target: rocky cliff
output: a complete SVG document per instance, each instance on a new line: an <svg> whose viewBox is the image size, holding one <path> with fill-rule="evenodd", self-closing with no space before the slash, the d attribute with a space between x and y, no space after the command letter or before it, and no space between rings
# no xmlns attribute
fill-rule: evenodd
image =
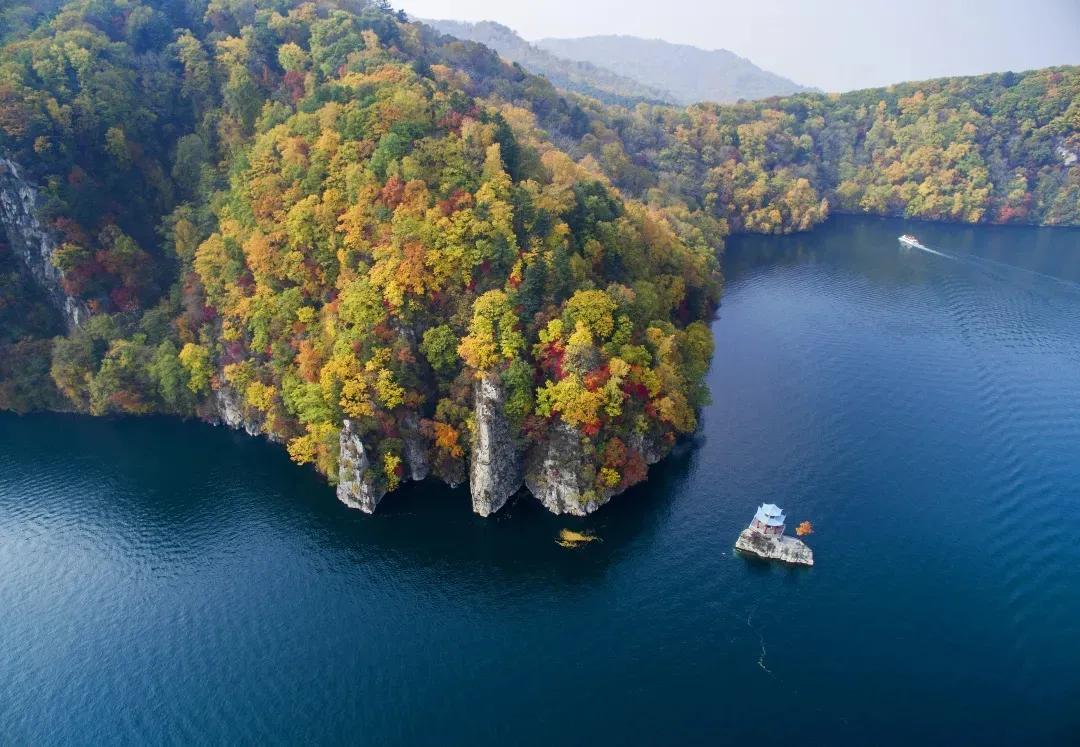
<svg viewBox="0 0 1080 747"><path fill-rule="evenodd" d="M337 498L350 507L357 508L367 513L373 513L379 502L387 492L387 487L372 463L373 447L365 444L363 438L352 421L345 420L339 436L339 464ZM417 481L425 479L431 472L431 446L420 432L419 419L414 413L408 413L400 424L400 433L404 448L404 467L406 471L402 478Z"/></svg>
<svg viewBox="0 0 1080 747"><path fill-rule="evenodd" d="M474 386L475 425L468 468L473 511L484 518L500 510L523 486L552 513L582 516L591 514L633 483L604 488L596 487L596 454L592 442L575 429L557 420L550 428L545 439L525 451L520 446L505 412L505 392L498 374L485 374ZM378 466L378 443L367 442L353 421L345 420L340 432L337 498L347 505L372 514L388 490ZM457 478L433 470L433 443L422 431L419 417L411 412L402 416L398 424L405 480L421 481L432 475L455 486ZM267 435L272 441L282 441L266 432L256 416L244 405L240 396L226 384L214 389L211 409L205 416L208 420L254 435ZM658 462L669 450L648 437L635 433L627 448L647 466Z"/></svg>
<svg viewBox="0 0 1080 747"><path fill-rule="evenodd" d="M747 528L740 533L735 546L736 550L757 556L764 559L777 560L791 564L812 566L814 563L812 550L803 542L793 537L785 536L776 537L766 536L751 528Z"/></svg>
<svg viewBox="0 0 1080 747"><path fill-rule="evenodd" d="M625 481L614 487L597 487L596 474L596 457L592 443L577 430L559 421L549 430L547 439L531 450L527 464L525 483L530 492L552 513L582 516L588 515L607 503L610 499L635 483ZM646 466L658 462L668 451L649 437L635 434L627 446Z"/></svg>
<svg viewBox="0 0 1080 747"><path fill-rule="evenodd" d="M469 470L470 493L474 512L486 517L500 510L523 485L552 513L585 516L595 511L633 483L624 483L611 487L597 488L596 455L590 441L577 430L560 422L553 425L544 440L524 453L518 445L505 412L505 392L497 374L487 374L475 383L475 426ZM387 491L371 456L378 444L366 444L352 422L346 420L341 432L337 496L344 504L372 513ZM418 419L410 414L400 422L400 433L404 448L405 479L422 480L431 474L432 445L420 432ZM668 450L641 436L632 439L629 449L641 463L652 464L662 458ZM246 429L246 422L240 419L232 426Z"/></svg>
<svg viewBox="0 0 1080 747"><path fill-rule="evenodd" d="M216 415L216 422L238 430L244 430L248 435L257 436L262 432L261 425L249 416L244 405L242 397L230 386L224 384L213 390L213 399L214 415L209 418L213 421Z"/></svg>
<svg viewBox="0 0 1080 747"><path fill-rule="evenodd" d="M521 488L524 478L522 471L522 456L515 442L513 431L505 413L505 393L498 375L488 373L478 380L474 388L475 426L473 435L470 468L470 488L473 510L481 516L487 516L499 510L513 494Z"/></svg>
<svg viewBox="0 0 1080 747"><path fill-rule="evenodd" d="M590 445L577 430L559 421L551 428L547 440L534 449L530 455L525 481L530 492L552 513L583 516L593 512L608 501L616 491L612 489L595 490L595 468L589 454Z"/></svg>
<svg viewBox="0 0 1080 747"><path fill-rule="evenodd" d="M78 326L89 317L89 312L85 305L68 295L63 288L61 271L53 264L53 255L58 245L57 236L39 220L39 201L37 188L25 178L17 164L0 155L0 222L15 253L21 258L32 277L46 290L53 303L63 314L69 328Z"/></svg>
<svg viewBox="0 0 1080 747"><path fill-rule="evenodd" d="M408 471L408 477L414 481L423 481L431 472L431 444L420 432L420 420L416 412L409 412L401 420L400 432L404 447L404 461Z"/></svg>
<svg viewBox="0 0 1080 747"><path fill-rule="evenodd" d="M345 420L340 435L339 472L337 490L338 499L350 507L359 509L367 513L373 513L386 491L374 478L368 451L359 433L356 432L350 420Z"/></svg>

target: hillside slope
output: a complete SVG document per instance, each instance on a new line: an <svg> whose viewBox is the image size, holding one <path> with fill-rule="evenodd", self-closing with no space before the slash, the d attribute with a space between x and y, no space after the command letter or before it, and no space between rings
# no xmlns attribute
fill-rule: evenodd
<svg viewBox="0 0 1080 747"><path fill-rule="evenodd" d="M440 38L376 4L297 4L284 12L216 1L196 14L170 3L75 0L50 22L0 54L0 148L11 157L0 181L0 214L12 249L30 262L45 250L60 276L54 294L90 315L69 317L70 333L50 346L49 377L75 410L97 414L166 412L215 420L284 443L294 461L313 464L337 485L342 502L368 511L405 479L469 480L476 512L491 514L525 484L553 512L584 514L645 477L647 468L694 428L712 345L706 322L718 301L719 275L712 245L680 237L663 214L615 191L599 171L577 163L548 139L538 122L565 138L581 137L589 127L583 111L560 99L548 84L502 62L486 48ZM501 95L529 102L529 111L497 102Z"/></svg>
<svg viewBox="0 0 1080 747"><path fill-rule="evenodd" d="M671 92L676 103L687 105L699 102L715 102L724 103L788 95L808 89L780 76L762 69L750 61L726 50L705 50L686 45L622 35L602 35L568 39L546 38L534 42L537 47L565 59L591 63L662 90Z"/></svg>
<svg viewBox="0 0 1080 747"><path fill-rule="evenodd" d="M581 148L596 160L618 186L657 201L674 202L673 210L719 222L732 231L779 233L810 228L833 211L976 223L1080 224L1080 67L1061 67L1035 71L932 80L835 95L812 93L736 105L699 105L683 109L638 106L634 111L592 107L593 131L582 140Z"/></svg>

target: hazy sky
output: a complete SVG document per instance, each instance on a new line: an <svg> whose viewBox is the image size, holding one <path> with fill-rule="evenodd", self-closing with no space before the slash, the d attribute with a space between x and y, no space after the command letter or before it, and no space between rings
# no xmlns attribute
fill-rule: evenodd
<svg viewBox="0 0 1080 747"><path fill-rule="evenodd" d="M946 75L1027 69L1059 64L1080 64L1080 0L772 0L529 0L396 0L393 5L421 18L500 21L528 39L619 33L690 44L707 49L727 48L764 67L801 83L829 90L843 90Z"/></svg>

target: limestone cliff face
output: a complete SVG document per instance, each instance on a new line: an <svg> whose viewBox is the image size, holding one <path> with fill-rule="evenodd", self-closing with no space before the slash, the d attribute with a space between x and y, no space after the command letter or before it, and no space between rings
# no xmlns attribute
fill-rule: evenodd
<svg viewBox="0 0 1080 747"><path fill-rule="evenodd" d="M552 513L584 516L594 511L609 500L616 491L608 489L598 491L594 488L595 478L595 468L590 459L580 433L577 429L560 422L550 429L546 440L533 449L529 460L525 481L530 492Z"/></svg>
<svg viewBox="0 0 1080 747"><path fill-rule="evenodd" d="M510 424L505 413L505 394L500 380L496 374L486 374L476 382L474 390L475 425L472 443L470 466L470 487L473 511L482 516L487 516L499 510L513 494L521 488L523 481L522 456L517 447Z"/></svg>
<svg viewBox="0 0 1080 747"><path fill-rule="evenodd" d="M385 483L378 471L378 465L372 464L372 455L378 446L366 444L352 421L345 420L339 436L339 466L337 498L350 507L372 514L387 491ZM425 479L431 471L431 446L420 432L419 417L414 413L407 413L398 424L403 445L404 479L418 481Z"/></svg>
<svg viewBox="0 0 1080 747"><path fill-rule="evenodd" d="M350 507L359 509L367 513L373 513L386 491L378 485L372 474L368 451L359 434L354 429L351 420L345 420L340 435L339 473L337 491L337 496L340 501Z"/></svg>
<svg viewBox="0 0 1080 747"><path fill-rule="evenodd" d="M16 163L0 155L0 221L14 251L22 260L36 282L45 289L53 303L63 314L70 329L79 325L89 318L89 312L85 305L66 293L62 285L62 273L53 263L53 255L58 246L56 234L39 221L38 191L35 186L24 178Z"/></svg>
<svg viewBox="0 0 1080 747"><path fill-rule="evenodd" d="M595 511L628 486L596 488L596 462L591 443L575 428L559 422L549 430L547 439L532 450L529 456L525 482L530 492L552 513L585 516ZM655 464L665 455L666 450L647 437L636 435L630 440L629 447L640 454L646 464Z"/></svg>
<svg viewBox="0 0 1080 747"><path fill-rule="evenodd" d="M667 455L670 449L663 446L655 440L639 433L635 433L631 437L628 445L633 449L642 455L642 457L647 465L654 465Z"/></svg>
<svg viewBox="0 0 1080 747"><path fill-rule="evenodd" d="M523 485L552 513L585 516L597 510L626 487L600 488L596 486L597 455L591 442L576 429L559 421L551 426L544 440L523 453L505 411L505 392L498 374L485 374L474 386L475 425L468 468L473 512L486 517L500 510ZM354 423L345 419L339 438L338 499L348 506L372 514L388 491L377 455L379 444L366 441ZM421 430L419 414L411 412L401 415L397 423L404 469L403 480L425 480L433 471L433 443ZM264 430L257 414L246 408L240 395L224 382L213 391L207 418L257 437ZM649 466L661 460L670 449L648 437L636 433L626 444ZM434 475L453 484L454 480L436 470Z"/></svg>
<svg viewBox="0 0 1080 747"><path fill-rule="evenodd" d="M404 444L404 461L408 471L408 477L414 481L421 481L428 477L431 471L431 445L423 436L420 431L420 419L416 413L410 412L401 418L401 437Z"/></svg>
<svg viewBox="0 0 1080 747"><path fill-rule="evenodd" d="M260 424L247 416L243 402L239 394L231 387L226 384L213 391L213 403L220 423L232 428L245 431L248 435L255 436L260 434L262 430Z"/></svg>

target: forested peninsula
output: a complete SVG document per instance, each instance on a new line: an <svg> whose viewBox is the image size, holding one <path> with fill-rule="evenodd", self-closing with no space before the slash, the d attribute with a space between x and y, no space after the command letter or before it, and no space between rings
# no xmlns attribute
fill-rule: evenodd
<svg viewBox="0 0 1080 747"><path fill-rule="evenodd" d="M553 512L586 514L646 476L648 468L695 428L713 347L708 324L720 299L722 242L730 233L808 230L834 211L969 222L1077 225L1080 216L1080 68L1061 68L912 83L840 95L809 93L736 105L618 107L562 92L480 45L440 34L383 4L354 0L38 0L10 5L0 20L0 410L69 410L96 415L162 413L223 423L282 443L297 463L315 465L348 504L370 511L404 480L431 477L470 486L474 511L491 514L524 486Z"/></svg>

